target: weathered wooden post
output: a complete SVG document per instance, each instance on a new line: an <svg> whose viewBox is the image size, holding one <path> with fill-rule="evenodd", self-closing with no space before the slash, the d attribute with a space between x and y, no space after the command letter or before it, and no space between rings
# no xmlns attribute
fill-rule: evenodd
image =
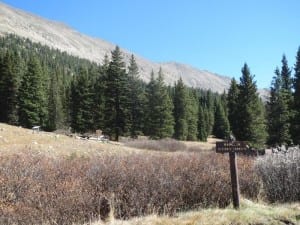
<svg viewBox="0 0 300 225"><path fill-rule="evenodd" d="M239 152L244 152L248 150L248 146L246 142L232 141L226 141L222 142L217 142L216 145L216 152L219 153L229 153L230 169L231 178L232 192L233 205L235 209L238 209L240 205L240 193L239 186L238 173L237 162L236 153Z"/></svg>
<svg viewBox="0 0 300 225"><path fill-rule="evenodd" d="M233 204L234 208L239 208L240 204L240 198L239 181L238 174L237 161L236 154L235 152L231 152L229 153L230 165L231 182L232 188L232 192Z"/></svg>

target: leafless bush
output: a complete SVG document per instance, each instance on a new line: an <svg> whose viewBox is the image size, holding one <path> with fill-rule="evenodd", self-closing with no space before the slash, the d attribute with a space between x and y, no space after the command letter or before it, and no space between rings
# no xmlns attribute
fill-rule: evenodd
<svg viewBox="0 0 300 225"><path fill-rule="evenodd" d="M187 146L183 143L174 139L166 138L167 139L155 140L136 140L125 143L125 145L131 147L135 148L152 150L161 151L175 152L176 151L182 151L186 150Z"/></svg>
<svg viewBox="0 0 300 225"><path fill-rule="evenodd" d="M75 221L82 222L93 215L88 211L90 208L90 201L91 197L86 188L83 180L85 168L87 165L85 161L81 160L75 160L70 161L54 159L43 156L28 154L22 154L6 157L0 157L0 211L0 224L40 224L44 223L55 224L70 224Z"/></svg>
<svg viewBox="0 0 300 225"><path fill-rule="evenodd" d="M256 166L257 172L261 179L263 183L264 194L267 199L271 202L283 202L300 201L300 148L293 148L286 152L279 152L276 154L272 154L266 155L257 160Z"/></svg>
<svg viewBox="0 0 300 225"><path fill-rule="evenodd" d="M4 156L0 156L0 224L63 224L82 223L103 218L109 213L109 205L114 208L114 217L119 218L129 218L133 216L140 216L153 213L159 213L171 214L177 211L212 206L224 207L229 204L231 197L230 181L227 156L214 153L207 154L183 153L175 153L171 155L145 154L139 154L124 156L105 156L89 159L74 157L66 159L56 159L27 152L23 154ZM253 182L252 160L241 158L238 163L241 168L241 188L245 195L254 197L257 183ZM247 191L249 186L252 191Z"/></svg>

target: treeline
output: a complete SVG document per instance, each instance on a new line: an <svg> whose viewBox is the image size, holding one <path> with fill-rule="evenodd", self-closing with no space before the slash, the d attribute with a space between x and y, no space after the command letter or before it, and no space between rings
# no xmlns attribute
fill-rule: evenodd
<svg viewBox="0 0 300 225"><path fill-rule="evenodd" d="M120 136L127 136L136 137L140 135L147 135L154 139L172 137L182 140L200 140L205 141L210 134L214 134L218 137L223 138L227 137L230 129L227 117L227 109L224 103L225 95L221 95L207 91L186 87L180 78L172 87L165 84L162 70L152 72L150 83L145 83L140 79L138 66L133 55L131 59L129 65L125 65L120 48L116 47L110 56L106 56L103 62L99 65L35 43L29 40L10 35L0 39L0 121L11 124L30 128L38 124L44 129L50 131L72 127L72 131L81 133L90 132L100 129L112 139L118 140Z"/></svg>
<svg viewBox="0 0 300 225"><path fill-rule="evenodd" d="M274 71L275 75L272 80L270 90L270 95L266 103L263 108L257 95L256 85L254 81L254 77L251 73L246 63L242 69L242 76L239 85L233 78L228 93L228 116L232 131L238 140L245 140L249 141L254 145L261 146L265 144L272 146L291 145L300 144L300 48L299 46L296 57L296 63L293 69L288 66L288 62L284 54L281 61L281 68L277 67Z"/></svg>
<svg viewBox="0 0 300 225"><path fill-rule="evenodd" d="M99 64L75 57L39 44L33 43L29 40L11 35L0 39L0 122L23 126L29 128L35 125L40 125L44 129L49 131L72 128L73 132L86 133L100 129L113 140L118 140L120 136L129 136L134 138L140 135L147 135L154 139L172 137L180 140L205 141L209 135L214 135L219 138L228 138L231 133L239 140L249 141L254 147L260 147L267 143L268 145L299 144L300 140L300 51L299 48L293 77L285 56L283 56L281 69L277 68L271 85L270 96L267 103L263 103L258 95L256 83L247 64L243 66L240 81L232 80L228 93L219 94L206 90L202 90L185 86L181 78L172 86L167 86L164 82L163 70L152 71L150 82L146 83L140 79L138 66L132 54L130 61L127 66L118 46Z"/></svg>

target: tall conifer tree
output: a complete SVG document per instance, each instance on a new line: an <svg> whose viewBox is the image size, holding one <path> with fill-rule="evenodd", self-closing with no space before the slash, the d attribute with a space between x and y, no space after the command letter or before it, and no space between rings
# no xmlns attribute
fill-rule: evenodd
<svg viewBox="0 0 300 225"><path fill-rule="evenodd" d="M48 94L49 92L48 101L48 123L47 128L51 131L61 128L63 128L64 121L63 108L61 98L60 88L59 81L59 73L57 69L55 72L51 74L49 89Z"/></svg>
<svg viewBox="0 0 300 225"><path fill-rule="evenodd" d="M213 131L213 133L217 138L226 139L229 137L230 133L230 128L228 119L226 116L223 106L220 101L216 100L215 105L215 121Z"/></svg>
<svg viewBox="0 0 300 225"><path fill-rule="evenodd" d="M106 54L102 65L99 69L97 77L93 86L93 91L94 97L93 95L94 103L93 111L94 113L94 129L96 130L98 129L103 130L105 127L105 98L106 82L109 64L108 56Z"/></svg>
<svg viewBox="0 0 300 225"><path fill-rule="evenodd" d="M179 140L186 140L188 135L188 124L187 120L188 114L188 94L187 89L184 84L181 77L175 85L174 92L175 90L174 97L174 118L175 122L174 131L174 137Z"/></svg>
<svg viewBox="0 0 300 225"><path fill-rule="evenodd" d="M207 125L207 134L210 135L212 134L214 123L214 114L215 110L214 105L214 97L210 89L206 93L205 99L206 103L206 109L207 109L206 113Z"/></svg>
<svg viewBox="0 0 300 225"><path fill-rule="evenodd" d="M0 97L1 95L0 102L0 106L1 110L0 115L0 121L12 124L16 124L17 122L17 105L18 83L18 79L17 74L14 73L13 68L15 66L13 60L13 55L11 52L7 51L3 58L0 62Z"/></svg>
<svg viewBox="0 0 300 225"><path fill-rule="evenodd" d="M198 104L198 100L193 90L190 90L188 94L188 98L187 119L188 131L187 140L191 141L195 141L199 138L197 138L198 132L198 109L199 105Z"/></svg>
<svg viewBox="0 0 300 225"><path fill-rule="evenodd" d="M71 89L71 98L72 108L71 125L74 131L82 133L90 131L93 129L93 106L94 108L93 101L93 88L91 80L88 73L87 69L82 67L79 71L75 80L73 81Z"/></svg>
<svg viewBox="0 0 300 225"><path fill-rule="evenodd" d="M139 77L139 70L134 56L132 55L130 59L130 63L128 67L128 76L129 80L128 81L129 89L128 93L129 109L129 114L130 132L130 136L134 138L142 134L144 122L144 109L145 95L144 90L142 86L142 82Z"/></svg>
<svg viewBox="0 0 300 225"><path fill-rule="evenodd" d="M117 46L112 52L111 61L108 68L106 83L105 96L106 96L105 103L105 125L106 129L105 132L110 135L112 139L118 141L120 136L127 132L129 132L130 128L127 120L129 112L129 106L128 100L126 95L128 92L128 81L125 66L120 48Z"/></svg>
<svg viewBox="0 0 300 225"><path fill-rule="evenodd" d="M278 68L276 68L271 87L270 92L270 97L267 103L268 127L268 144L273 146L278 145L286 144L290 143L290 133L289 108L286 97L287 97L287 91L284 87L283 80L282 74Z"/></svg>
<svg viewBox="0 0 300 225"><path fill-rule="evenodd" d="M288 63L285 55L284 54L281 61L282 63L281 73L282 85L282 89L290 93L292 92L292 84L291 71L289 67L288 68Z"/></svg>
<svg viewBox="0 0 300 225"><path fill-rule="evenodd" d="M266 129L264 112L262 103L258 96L256 84L253 80L254 76L250 74L249 66L245 63L242 70L242 76L240 79L238 101L237 107L237 111L235 111L240 113L237 117L238 128L235 134L237 139L241 141L248 141L255 147L261 147L265 144L266 138Z"/></svg>
<svg viewBox="0 0 300 225"><path fill-rule="evenodd" d="M295 89L294 96L294 106L293 108L295 112L294 114L293 121L292 134L294 143L296 144L300 144L300 47L299 47L297 52L296 59L295 67L294 68L295 72L294 77L295 77L294 82L294 91Z"/></svg>
<svg viewBox="0 0 300 225"><path fill-rule="evenodd" d="M154 79L154 75L152 72L150 82L147 87L146 98L147 96L147 126L146 124L147 130L147 134L152 138L156 139L168 137L172 137L174 130L174 118L172 113L173 111L173 105L170 97L164 84L162 70L160 69L157 79Z"/></svg>
<svg viewBox="0 0 300 225"><path fill-rule="evenodd" d="M35 125L39 125L45 128L47 119L46 114L47 109L46 106L45 89L43 88L43 84L42 69L39 61L36 56L32 56L29 61L27 67L27 72L24 74L19 91L19 121L20 125L24 126L29 128Z"/></svg>
<svg viewBox="0 0 300 225"><path fill-rule="evenodd" d="M206 124L206 120L205 113L206 115L205 108L203 107L199 104L198 117L198 136L197 136L200 141L206 142L207 140L208 135L207 132Z"/></svg>
<svg viewBox="0 0 300 225"><path fill-rule="evenodd" d="M231 130L234 136L236 136L238 132L239 126L238 119L237 119L239 116L238 106L239 90L238 85L235 79L233 78L231 81L230 87L228 93L227 99L228 111L228 119L230 123Z"/></svg>
<svg viewBox="0 0 300 225"><path fill-rule="evenodd" d="M292 128L291 123L293 116L293 111L292 107L293 103L292 86L291 70L289 69L287 60L284 54L281 61L282 63L281 71L277 68L275 71L275 76L272 83L271 89L270 98L267 105L268 119L268 131L269 135L268 144L273 145L291 144L291 134Z"/></svg>

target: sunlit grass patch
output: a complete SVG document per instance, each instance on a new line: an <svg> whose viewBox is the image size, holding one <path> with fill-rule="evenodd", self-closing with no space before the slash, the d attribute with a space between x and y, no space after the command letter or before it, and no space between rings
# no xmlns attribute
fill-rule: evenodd
<svg viewBox="0 0 300 225"><path fill-rule="evenodd" d="M300 224L300 203L276 205L269 205L262 203L255 203L251 201L243 199L241 202L241 208L238 210L233 209L232 206L222 209L215 208L203 209L196 211L192 211L178 214L172 217L168 216L160 216L154 215L138 218L134 218L128 221L112 220L106 224L111 225L283 225L285 224L296 225ZM101 221L90 224L93 225L100 225L104 224Z"/></svg>

